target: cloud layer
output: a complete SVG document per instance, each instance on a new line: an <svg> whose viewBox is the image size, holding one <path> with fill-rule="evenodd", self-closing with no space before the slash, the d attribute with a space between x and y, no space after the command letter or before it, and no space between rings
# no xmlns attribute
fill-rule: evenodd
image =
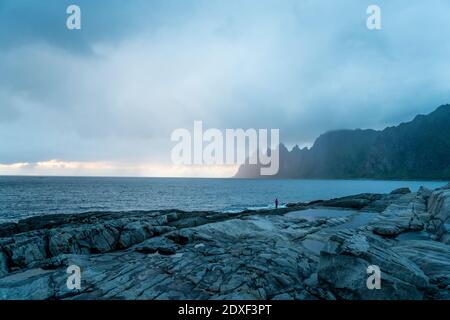
<svg viewBox="0 0 450 320"><path fill-rule="evenodd" d="M66 163L85 163L85 167L92 163L108 163L116 173L123 167L128 175L141 174L140 168L147 166L147 175L170 165L170 133L177 128L192 128L194 120L202 120L206 126L220 128L280 128L281 140L289 144L311 144L317 136L325 131L343 128L379 128L408 120L418 113L428 113L439 105L450 101L450 44L447 39L450 30L449 1L413 1L407 2L378 1L382 11L382 31L369 31L366 27L366 9L370 2L357 0L344 2L288 0L284 1L199 1L136 1L76 1L82 9L82 31L65 30L66 3L4 0L0 5L0 143L0 174L5 172L6 165L26 163L45 163L53 159ZM93 173L102 170L90 167Z"/></svg>

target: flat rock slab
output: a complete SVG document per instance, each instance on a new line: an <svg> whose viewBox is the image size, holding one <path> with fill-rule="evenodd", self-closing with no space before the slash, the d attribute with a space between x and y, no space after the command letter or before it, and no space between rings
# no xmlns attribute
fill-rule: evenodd
<svg viewBox="0 0 450 320"><path fill-rule="evenodd" d="M237 214L206 212L186 212L178 210L113 213L93 213L36 217L13 224L0 225L0 299L283 299L449 299L450 247L447 242L448 208L450 193L442 189L434 191L422 189L415 193L399 190L387 195L365 194L305 204L300 203L276 210L247 211ZM378 265L382 273L382 290L368 290L366 283L368 265ZM78 266L81 271L81 289L69 289L67 268L72 265ZM421 233L420 239L411 238L413 233Z"/></svg>

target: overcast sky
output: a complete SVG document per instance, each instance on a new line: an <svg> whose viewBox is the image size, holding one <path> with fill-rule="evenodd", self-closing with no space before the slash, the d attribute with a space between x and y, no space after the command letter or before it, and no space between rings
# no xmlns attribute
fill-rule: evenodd
<svg viewBox="0 0 450 320"><path fill-rule="evenodd" d="M176 128L192 128L194 120L202 120L206 128L279 128L282 141L289 145L311 145L316 137L326 131L345 128L381 128L410 120L418 113L429 113L441 104L450 103L450 1L278 0L269 1L259 0L128 0L67 0L0 0L0 174L139 175L151 176L172 175L228 176L236 168L172 168L170 160L170 133ZM80 5L82 13L82 30L70 31L66 28L66 9L69 4ZM381 6L382 31L369 31L366 26L366 8L372 4Z"/></svg>

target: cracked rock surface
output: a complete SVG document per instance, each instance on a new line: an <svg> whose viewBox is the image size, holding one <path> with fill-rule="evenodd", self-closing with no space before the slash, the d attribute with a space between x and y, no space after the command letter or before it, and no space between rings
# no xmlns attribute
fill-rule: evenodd
<svg viewBox="0 0 450 320"><path fill-rule="evenodd" d="M99 212L71 215L48 215L0 225L0 299L282 299L450 299L450 187L433 190L422 188L414 194L407 189L398 189L389 194L363 194L330 200L288 204L287 209L248 211L237 214L210 212L185 212L180 210L117 212L113 213ZM381 271L381 290L369 290L366 285L368 265L378 265ZM67 284L67 267L77 265L81 270L81 289L69 290Z"/></svg>

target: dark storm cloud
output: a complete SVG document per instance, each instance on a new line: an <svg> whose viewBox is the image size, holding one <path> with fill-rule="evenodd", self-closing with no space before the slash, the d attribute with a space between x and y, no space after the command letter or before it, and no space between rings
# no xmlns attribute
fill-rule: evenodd
<svg viewBox="0 0 450 320"><path fill-rule="evenodd" d="M170 14L174 7L183 10L186 5L184 1L160 1L132 0L125 2L121 0L37 0L1 0L0 5L0 22L2 27L0 31L0 47L7 48L24 45L31 42L42 42L76 52L89 53L93 42L106 41L114 43L144 28L157 28L171 23ZM75 4L82 8L82 18L83 26L82 30L72 33L65 28L67 16L65 13L67 6Z"/></svg>

